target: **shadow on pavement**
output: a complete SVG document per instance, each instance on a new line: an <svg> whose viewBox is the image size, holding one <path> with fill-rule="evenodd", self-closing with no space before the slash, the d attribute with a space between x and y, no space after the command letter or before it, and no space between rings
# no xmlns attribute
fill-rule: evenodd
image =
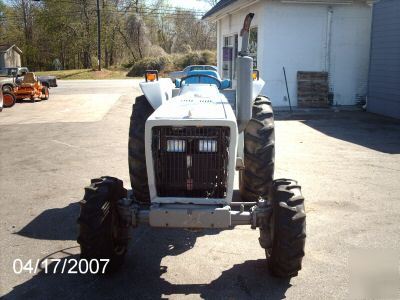
<svg viewBox="0 0 400 300"><path fill-rule="evenodd" d="M280 121L289 120L295 120L300 121L306 125L327 135L336 138L381 152L391 154L400 154L400 121L398 120L365 112L357 111L344 111L336 112L328 110L324 112L319 111L296 113L293 114L281 112L276 113L275 119Z"/></svg>
<svg viewBox="0 0 400 300"><path fill-rule="evenodd" d="M56 208L45 210L19 231L16 234L26 237L45 240L75 240L78 234L76 221L79 214L79 202L74 202L63 208ZM236 202L241 201L238 189L233 192L233 201ZM250 207L246 207L247 211Z"/></svg>
<svg viewBox="0 0 400 300"><path fill-rule="evenodd" d="M151 229L145 226L135 230L134 238L125 262L121 270L114 274L106 275L60 274L59 270L65 259L70 266L71 259L79 260L79 247L60 250L41 259L62 258L57 273L53 274L55 262L50 263L46 273L44 269L27 281L15 287L3 299L155 299L166 298L170 295L197 295L206 299L283 299L287 290L290 286L289 280L280 280L269 276L265 259L245 261L241 264L234 265L231 269L223 271L220 277L208 284L172 284L161 277L169 270L161 264L164 257L180 255L193 247L198 237L210 234L218 234L219 230L207 230L199 232L191 232L183 230L167 229Z"/></svg>
<svg viewBox="0 0 400 300"><path fill-rule="evenodd" d="M79 213L79 202L74 202L63 208L55 208L46 210L39 215L19 231L16 234L26 237L38 239L51 240L76 240L77 234L77 225L76 220Z"/></svg>
<svg viewBox="0 0 400 300"><path fill-rule="evenodd" d="M47 260L49 264L48 270L42 269L29 280L15 287L3 299L137 299L154 299L167 298L171 295L195 295L208 299L283 299L287 290L291 285L288 280L279 280L269 275L265 259L251 260L235 265L230 269L225 271L216 279L209 283L201 284L173 284L164 279L162 275L169 271L167 266L162 265L162 258L169 256L178 256L194 247L197 239L201 236L219 234L219 230L213 229L194 232L180 229L160 229L143 226L133 230L132 238L125 263L117 273L109 275L61 274L60 267L66 259L67 271L73 260L79 260L79 246L64 249L42 257L42 261ZM79 203L73 203L62 209L50 209L45 211L21 230L18 234L32 238L62 240L76 240L76 218L79 212ZM55 262L48 261L53 258L58 258L62 259L57 272L54 273ZM196 260L189 263L196 264ZM202 274L200 268L197 273Z"/></svg>

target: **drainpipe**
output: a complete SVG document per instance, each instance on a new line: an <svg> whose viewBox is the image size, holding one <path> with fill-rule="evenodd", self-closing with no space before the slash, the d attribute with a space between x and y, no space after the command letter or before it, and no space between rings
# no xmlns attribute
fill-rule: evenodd
<svg viewBox="0 0 400 300"><path fill-rule="evenodd" d="M325 59L325 70L328 74L328 82L330 91L328 96L330 100L333 103L334 94L333 89L333 83L331 75L331 55L332 33L332 25L333 13L333 9L330 5L328 8L327 16L326 33L326 38Z"/></svg>
<svg viewBox="0 0 400 300"><path fill-rule="evenodd" d="M222 28L221 30L222 24L221 19L220 19L216 21L217 25L217 64L218 72L222 79L222 69L223 55L222 50L223 44L222 33L221 35Z"/></svg>
<svg viewBox="0 0 400 300"><path fill-rule="evenodd" d="M332 29L332 22L333 10L331 6L329 6L328 9L327 17L326 36L326 40L325 59L325 71L329 73L330 71L330 63L331 49Z"/></svg>

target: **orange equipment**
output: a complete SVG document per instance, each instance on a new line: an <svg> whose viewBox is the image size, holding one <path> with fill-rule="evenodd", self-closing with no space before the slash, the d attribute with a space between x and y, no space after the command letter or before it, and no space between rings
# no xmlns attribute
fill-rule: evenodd
<svg viewBox="0 0 400 300"><path fill-rule="evenodd" d="M49 98L49 91L47 86L42 85L40 81L37 80L37 78L33 72L29 72L25 74L21 84L14 88L14 93L17 100L27 99L28 98L33 101L35 101L35 99L46 100Z"/></svg>
<svg viewBox="0 0 400 300"><path fill-rule="evenodd" d="M13 106L16 102L16 98L14 94L8 92L4 92L6 93L3 93L3 103L4 107L9 108Z"/></svg>

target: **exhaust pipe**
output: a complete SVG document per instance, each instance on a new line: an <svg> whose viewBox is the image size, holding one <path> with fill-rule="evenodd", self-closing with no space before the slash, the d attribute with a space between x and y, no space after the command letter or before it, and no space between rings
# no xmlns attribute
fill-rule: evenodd
<svg viewBox="0 0 400 300"><path fill-rule="evenodd" d="M237 89L236 93L237 111L237 116L238 130L240 134L244 130L252 116L252 104L253 100L252 93L253 81L252 77L253 63L253 59L249 55L249 37L250 25L252 20L254 16L254 13L249 13L246 17L244 21L243 27L240 33L242 40L241 50L237 58Z"/></svg>

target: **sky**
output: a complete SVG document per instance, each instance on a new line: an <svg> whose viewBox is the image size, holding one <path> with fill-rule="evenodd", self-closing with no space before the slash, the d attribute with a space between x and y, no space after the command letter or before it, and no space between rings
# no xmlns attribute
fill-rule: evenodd
<svg viewBox="0 0 400 300"><path fill-rule="evenodd" d="M193 10L204 11L208 11L211 7L211 5L205 0L169 0L166 2L169 2L170 6L175 7L180 7ZM3 2L7 3L11 3L11 1L9 0L3 0Z"/></svg>
<svg viewBox="0 0 400 300"><path fill-rule="evenodd" d="M180 7L193 10L206 11L210 9L212 7L211 6L208 2L204 1L196 0L177 0L173 1L169 1L171 5L172 6L176 7Z"/></svg>

